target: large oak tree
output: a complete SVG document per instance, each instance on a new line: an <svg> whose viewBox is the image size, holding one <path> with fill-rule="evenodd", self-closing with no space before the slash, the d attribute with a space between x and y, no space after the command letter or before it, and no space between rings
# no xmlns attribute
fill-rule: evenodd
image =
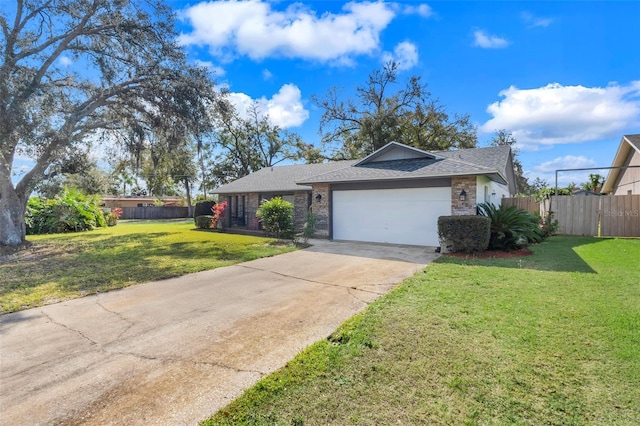
<svg viewBox="0 0 640 426"><path fill-rule="evenodd" d="M231 102L223 96L216 103L213 137L210 146L219 151L210 167L209 183L216 186L225 184L265 167L270 167L287 160L297 160L304 159L309 163L317 160L313 157L314 147L304 143L298 134L281 128L270 121L268 115L263 115L257 103L252 104L243 114L235 108Z"/></svg>
<svg viewBox="0 0 640 426"><path fill-rule="evenodd" d="M157 0L16 0L15 4L3 3L0 17L0 245L19 245L25 241L24 213L29 195L38 183L59 173L92 141L99 141L100 131L121 132L142 124L152 130L174 125L176 121L195 122L206 115L205 107L211 104L214 95L211 82L205 70L188 65L184 54L176 42L173 12ZM35 160L35 165L16 182L12 180L14 161L17 155ZM106 143L114 143L112 138L103 138Z"/></svg>
<svg viewBox="0 0 640 426"><path fill-rule="evenodd" d="M397 62L389 62L382 67L371 72L365 84L355 88L355 97L343 99L338 88L330 89L326 96L312 98L314 102L323 112L320 125L323 143L330 151L329 156L334 159L347 159L360 158L371 153L392 141L403 143L423 150L443 150L475 147L477 143L476 129L467 115L450 117L443 106L433 98L419 76L411 76L402 84L398 75L399 71Z"/></svg>

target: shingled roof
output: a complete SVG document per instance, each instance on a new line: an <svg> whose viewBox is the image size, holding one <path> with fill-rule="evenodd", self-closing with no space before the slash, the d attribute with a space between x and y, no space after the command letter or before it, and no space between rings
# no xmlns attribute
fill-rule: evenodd
<svg viewBox="0 0 640 426"><path fill-rule="evenodd" d="M319 183L359 182L433 178L454 176L484 175L497 182L508 185L509 170L511 147L505 146L467 149L451 151L437 151L427 152L392 142L379 150L384 156L373 154L362 160L341 161L315 164L279 166L265 168L214 190L217 194L256 192L290 192L304 190L311 190L311 184ZM388 155L392 149L411 151L410 158L389 159Z"/></svg>
<svg viewBox="0 0 640 426"><path fill-rule="evenodd" d="M287 192L311 190L311 186L298 185L297 182L313 176L333 171L337 169L348 167L355 163L356 159L355 160L342 161L313 164L291 165L268 167L259 170L249 175L217 188L213 192L219 194L258 192L262 193L271 192Z"/></svg>
<svg viewBox="0 0 640 426"><path fill-rule="evenodd" d="M635 134L631 135L623 135L622 139L612 163L612 167L619 167L623 166L626 159L632 150L634 150L640 153L640 134ZM603 185L601 192L607 194L613 192L621 172L621 169L610 169Z"/></svg>
<svg viewBox="0 0 640 426"><path fill-rule="evenodd" d="M478 148L451 151L437 151L429 152L437 158L417 158L370 162L351 167L341 168L298 181L299 184L307 185L316 183L363 182L377 180L419 179L427 178L474 175L486 175L491 179L503 184L507 184L507 167L509 163L510 147L506 146Z"/></svg>

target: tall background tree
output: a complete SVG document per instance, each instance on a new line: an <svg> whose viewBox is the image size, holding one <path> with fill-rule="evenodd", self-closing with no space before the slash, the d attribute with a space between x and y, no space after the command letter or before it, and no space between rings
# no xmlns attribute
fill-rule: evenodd
<svg viewBox="0 0 640 426"><path fill-rule="evenodd" d="M304 143L296 133L284 130L270 121L268 116L261 113L259 105L255 103L250 106L246 112L238 111L228 100L223 98L216 103L213 137L209 145L209 149L217 150L217 155L202 155L201 159L208 158L211 171L208 182L211 187L227 183L265 167L271 167L283 161L305 159L310 162L318 161L318 157L313 154L318 152L310 145Z"/></svg>
<svg viewBox="0 0 640 426"><path fill-rule="evenodd" d="M516 181L517 193L525 195L532 195L540 189L539 184L538 186L530 184L524 173L522 165L518 158L519 151L515 146L517 141L511 132L503 129L497 131L494 137L490 142L490 146L509 146L512 148L514 172Z"/></svg>
<svg viewBox="0 0 640 426"><path fill-rule="evenodd" d="M444 150L475 147L477 143L476 128L471 123L468 115L450 117L436 99L433 99L427 89L418 76L412 76L402 85L398 77L398 64L390 61L380 69L375 70L369 74L366 84L355 88L355 98L342 99L340 91L336 88L330 89L325 97L312 97L313 102L323 111L320 124L323 143L330 152L329 157L336 159L347 159L360 158L393 141L427 150Z"/></svg>
<svg viewBox="0 0 640 426"><path fill-rule="evenodd" d="M206 106L214 102L215 94L209 77L204 69L188 66L183 52L176 43L173 12L159 1L95 0L16 0L14 4L3 3L0 15L0 245L19 245L25 241L24 213L29 195L39 182L64 172L92 141L98 141L100 131L125 132L137 125L144 125L153 132L167 129L177 123L197 122L207 114ZM15 184L12 179L15 155L25 156L35 160L35 165ZM113 138L105 137L112 144Z"/></svg>

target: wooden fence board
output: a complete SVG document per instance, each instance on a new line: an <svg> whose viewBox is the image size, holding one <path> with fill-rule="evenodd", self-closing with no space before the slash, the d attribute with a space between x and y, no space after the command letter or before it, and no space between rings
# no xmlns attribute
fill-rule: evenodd
<svg viewBox="0 0 640 426"><path fill-rule="evenodd" d="M513 198L502 198L502 205L513 205L530 212L540 211L542 216L545 216L547 211L551 210L559 224L558 233L566 235L616 236L627 237L640 237L640 195L622 195L618 196L554 196L542 204L534 202L533 197Z"/></svg>
<svg viewBox="0 0 640 426"><path fill-rule="evenodd" d="M532 197L518 197L514 198L502 198L502 205L509 206L515 206L520 209L527 211L532 214L540 213L540 204Z"/></svg>
<svg viewBox="0 0 640 426"><path fill-rule="evenodd" d="M640 236L640 195L623 195L619 196L604 197L603 209L602 232L602 236L625 236L629 237L636 236Z"/></svg>
<svg viewBox="0 0 640 426"><path fill-rule="evenodd" d="M155 220L164 219L185 218L189 217L187 207L122 207L123 212L120 219L142 219Z"/></svg>

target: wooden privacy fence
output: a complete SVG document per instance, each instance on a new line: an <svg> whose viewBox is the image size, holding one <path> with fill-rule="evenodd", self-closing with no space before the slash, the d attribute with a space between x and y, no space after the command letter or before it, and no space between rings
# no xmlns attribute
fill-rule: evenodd
<svg viewBox="0 0 640 426"><path fill-rule="evenodd" d="M535 201L534 197L518 197L516 198L502 198L502 205L507 206L515 206L519 209L524 210L532 214L538 213L539 214L541 213L540 208L540 203Z"/></svg>
<svg viewBox="0 0 640 426"><path fill-rule="evenodd" d="M189 217L188 211L188 207L122 207L123 212L119 219L165 219L184 218Z"/></svg>
<svg viewBox="0 0 640 426"><path fill-rule="evenodd" d="M621 195L619 196L554 196L542 203L536 203L533 197L513 198L502 198L502 204L507 206L514 205L532 213L538 212L544 217L547 211L551 210L559 224L558 233L566 235L614 236L627 237L640 237L640 195Z"/></svg>

